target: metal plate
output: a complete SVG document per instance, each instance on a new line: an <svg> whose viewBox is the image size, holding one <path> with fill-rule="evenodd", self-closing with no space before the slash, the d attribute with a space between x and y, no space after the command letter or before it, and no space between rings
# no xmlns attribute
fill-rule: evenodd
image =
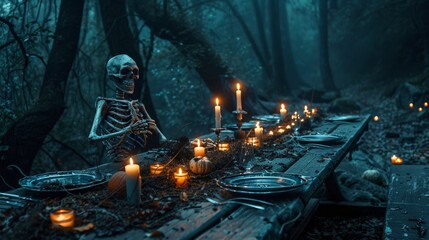
<svg viewBox="0 0 429 240"><path fill-rule="evenodd" d="M253 116L252 118L259 121L264 122L278 123L280 120L280 115L278 114L274 114L270 115L263 115Z"/></svg>
<svg viewBox="0 0 429 240"><path fill-rule="evenodd" d="M30 190L40 192L61 192L81 190L90 188L98 186L107 182L107 178L103 175L92 172L76 170L74 171L65 171L51 172L29 176L23 178L19 180L19 184L24 188Z"/></svg>
<svg viewBox="0 0 429 240"><path fill-rule="evenodd" d="M326 135L320 134L318 135L307 135L299 136L296 138L299 142L304 143L322 143L326 144L333 143L337 143L342 141L342 138L338 136L332 135Z"/></svg>
<svg viewBox="0 0 429 240"><path fill-rule="evenodd" d="M273 172L269 173L265 172L258 172L254 173L248 173L224 177L217 181L218 185L228 190L231 190L243 192L243 191L250 192L264 192L265 194L269 192L285 191L301 187L308 182L307 179L302 176L294 174L289 174L278 172Z"/></svg>
<svg viewBox="0 0 429 240"><path fill-rule="evenodd" d="M362 118L360 116L356 115L344 115L342 116L336 116L330 117L325 120L330 121L346 121L351 122L358 121Z"/></svg>

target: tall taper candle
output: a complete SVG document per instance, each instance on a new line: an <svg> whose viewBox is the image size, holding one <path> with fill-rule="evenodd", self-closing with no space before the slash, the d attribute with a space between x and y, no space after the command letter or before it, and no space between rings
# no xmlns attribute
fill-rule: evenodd
<svg viewBox="0 0 429 240"><path fill-rule="evenodd" d="M237 84L236 97L237 105L237 109L235 110L239 111L242 111L242 107L241 96L240 84L238 83Z"/></svg>
<svg viewBox="0 0 429 240"><path fill-rule="evenodd" d="M221 128L221 109L219 105L219 100L220 99L216 98L215 115L215 128Z"/></svg>
<svg viewBox="0 0 429 240"><path fill-rule="evenodd" d="M126 183L127 197L127 201L131 204L135 205L139 205L140 204L141 182L140 172L140 168L138 164L134 164L132 158L130 158L130 164L129 164L125 166L126 176Z"/></svg>

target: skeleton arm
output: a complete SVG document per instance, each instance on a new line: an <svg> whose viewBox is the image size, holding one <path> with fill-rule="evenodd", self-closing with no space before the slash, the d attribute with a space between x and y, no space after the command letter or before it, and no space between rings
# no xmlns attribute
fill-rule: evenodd
<svg viewBox="0 0 429 240"><path fill-rule="evenodd" d="M167 141L167 139L164 135L155 124L154 129L158 134L160 138L160 142L162 143ZM144 104L140 103L139 106L140 110L141 110L145 117L146 118L152 120L150 116L146 110Z"/></svg>
<svg viewBox="0 0 429 240"><path fill-rule="evenodd" d="M99 141L100 141L116 136L125 134L128 131L130 131L130 127L123 128L122 130L103 135L98 135L97 133L98 127L99 127L103 117L103 111L107 106L106 101L104 100L100 100L97 104L96 111L92 127L88 138L90 142Z"/></svg>

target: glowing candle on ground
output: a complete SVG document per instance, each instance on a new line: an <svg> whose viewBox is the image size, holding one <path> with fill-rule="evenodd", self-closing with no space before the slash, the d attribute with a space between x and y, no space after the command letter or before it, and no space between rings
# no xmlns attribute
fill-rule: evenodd
<svg viewBox="0 0 429 240"><path fill-rule="evenodd" d="M391 163L395 165L401 165L403 163L403 159L398 157L395 155L394 154L391 158Z"/></svg>
<svg viewBox="0 0 429 240"><path fill-rule="evenodd" d="M256 127L254 128L255 134L256 137L261 141L262 141L263 129L264 128L260 127L260 123L258 122L256 122Z"/></svg>
<svg viewBox="0 0 429 240"><path fill-rule="evenodd" d="M126 177L126 181L127 199L130 204L136 205L140 204L141 182L140 171L140 167L138 164L134 164L133 160L134 159L130 158L130 164L126 165L125 167Z"/></svg>
<svg viewBox="0 0 429 240"><path fill-rule="evenodd" d="M160 175L164 168L164 166L158 163L154 163L150 165L150 171L151 175Z"/></svg>
<svg viewBox="0 0 429 240"><path fill-rule="evenodd" d="M237 84L236 97L237 105L237 109L235 110L239 111L242 111L242 107L241 96L240 84L238 83Z"/></svg>
<svg viewBox="0 0 429 240"><path fill-rule="evenodd" d="M414 104L413 103L409 103L409 107L412 108L414 107Z"/></svg>
<svg viewBox="0 0 429 240"><path fill-rule="evenodd" d="M379 117L378 116L374 116L373 120L376 122L379 121Z"/></svg>
<svg viewBox="0 0 429 240"><path fill-rule="evenodd" d="M422 112L423 110L422 106L421 108L420 106L418 109L419 112Z"/></svg>
<svg viewBox="0 0 429 240"><path fill-rule="evenodd" d="M72 227L74 226L75 216L74 210L72 209L59 209L50 213L50 217L52 224L67 228Z"/></svg>
<svg viewBox="0 0 429 240"><path fill-rule="evenodd" d="M287 111L284 104L281 104L280 115L281 117L281 121L284 121L285 120L287 115Z"/></svg>
<svg viewBox="0 0 429 240"><path fill-rule="evenodd" d="M278 133L284 133L285 131L285 129L281 128L282 129L278 129Z"/></svg>
<svg viewBox="0 0 429 240"><path fill-rule="evenodd" d="M220 143L218 147L218 150L221 151L229 151L229 144L227 143Z"/></svg>
<svg viewBox="0 0 429 240"><path fill-rule="evenodd" d="M216 98L215 115L215 128L221 128L221 109L219 105L219 100L220 99Z"/></svg>
<svg viewBox="0 0 429 240"><path fill-rule="evenodd" d="M274 132L273 131L269 131L268 135L273 136L274 134Z"/></svg>
<svg viewBox="0 0 429 240"><path fill-rule="evenodd" d="M174 177L176 181L176 187L186 187L188 175L189 174L185 171L181 169L183 168L179 168L177 172L174 173Z"/></svg>
<svg viewBox="0 0 429 240"><path fill-rule="evenodd" d="M194 148L194 157L204 157L205 155L205 148L200 146L200 141L198 138L197 143L198 141L197 145L198 146Z"/></svg>

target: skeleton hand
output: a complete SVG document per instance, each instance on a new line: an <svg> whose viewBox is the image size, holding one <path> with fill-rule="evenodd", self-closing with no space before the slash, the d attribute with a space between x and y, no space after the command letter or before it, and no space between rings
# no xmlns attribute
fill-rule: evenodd
<svg viewBox="0 0 429 240"><path fill-rule="evenodd" d="M148 119L143 119L145 120L140 120L136 122L131 125L130 130L133 134L152 134L151 130L155 129L156 125L154 120Z"/></svg>

